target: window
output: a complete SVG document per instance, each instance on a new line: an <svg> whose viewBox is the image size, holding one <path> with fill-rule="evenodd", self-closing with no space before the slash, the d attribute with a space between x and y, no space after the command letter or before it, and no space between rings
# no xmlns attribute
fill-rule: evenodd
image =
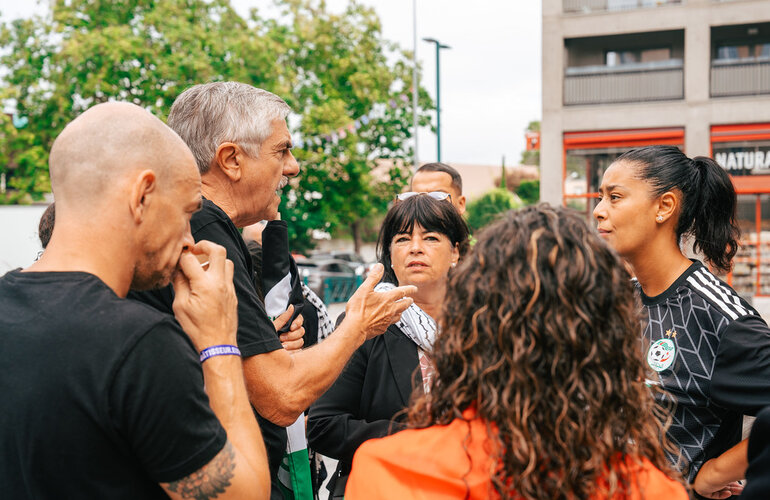
<svg viewBox="0 0 770 500"><path fill-rule="evenodd" d="M718 45L716 49L715 60L728 61L764 59L770 59L770 41L765 41L757 43L753 42L749 43L731 43Z"/></svg>
<svg viewBox="0 0 770 500"><path fill-rule="evenodd" d="M607 51L605 57L605 65L611 67L620 66L628 64L641 63L671 60L671 48L649 48L647 49L617 50Z"/></svg>

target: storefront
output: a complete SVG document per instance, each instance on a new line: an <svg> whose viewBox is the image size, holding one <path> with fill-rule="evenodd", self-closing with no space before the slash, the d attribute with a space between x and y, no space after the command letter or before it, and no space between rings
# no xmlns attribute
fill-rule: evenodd
<svg viewBox="0 0 770 500"><path fill-rule="evenodd" d="M711 127L711 141L712 157L729 173L738 194L738 212L737 217L742 233L742 243L734 261L733 271L726 279L738 293L747 296L770 296L770 123L763 124L715 125Z"/></svg>
<svg viewBox="0 0 770 500"><path fill-rule="evenodd" d="M604 172L617 156L631 148L652 145L673 145L683 149L684 141L684 128L637 129L581 132L564 132L563 171L563 195L565 204L585 214L586 218L590 220L598 189Z"/></svg>

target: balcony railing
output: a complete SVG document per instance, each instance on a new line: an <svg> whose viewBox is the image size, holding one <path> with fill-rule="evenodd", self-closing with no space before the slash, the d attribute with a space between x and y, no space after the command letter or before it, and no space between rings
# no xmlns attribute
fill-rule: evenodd
<svg viewBox="0 0 770 500"><path fill-rule="evenodd" d="M741 61L712 61L711 74L711 97L718 97L765 94L770 93L770 60L745 62Z"/></svg>
<svg viewBox="0 0 770 500"><path fill-rule="evenodd" d="M564 105L585 105L684 99L683 76L683 62L679 59L651 63L630 64L619 67L596 66L567 68L564 85Z"/></svg>
<svg viewBox="0 0 770 500"><path fill-rule="evenodd" d="M563 13L585 13L629 10L675 4L681 4L683 0L563 0Z"/></svg>

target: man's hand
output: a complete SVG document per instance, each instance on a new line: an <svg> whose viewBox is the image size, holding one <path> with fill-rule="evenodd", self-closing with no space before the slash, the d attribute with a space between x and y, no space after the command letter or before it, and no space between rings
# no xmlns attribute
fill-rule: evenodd
<svg viewBox="0 0 770 500"><path fill-rule="evenodd" d="M237 301L233 284L233 263L226 258L226 251L223 247L207 241L200 241L188 252L183 252L179 262L180 270L174 278L175 298L173 304L174 315L182 328L190 338L198 351L214 345L227 344L236 345L237 315ZM196 256L204 256L208 263L207 270L203 269Z"/></svg>
<svg viewBox="0 0 770 500"><path fill-rule="evenodd" d="M380 280L384 271L382 264L376 264L371 270L367 278L349 300L346 307L346 316L343 324L355 325L365 335L365 339L369 339L383 333L387 327L400 319L401 315L413 302L412 296L418 289L414 286L401 286L385 292L374 292L374 287Z"/></svg>
<svg viewBox="0 0 770 500"><path fill-rule="evenodd" d="M301 350L304 344L304 338L305 331L303 325L304 319L302 315L298 315L292 323L288 332L281 334L279 338L283 346L286 350L291 352ZM290 319L294 311L294 306L290 304L287 310L272 321L277 332L285 326Z"/></svg>

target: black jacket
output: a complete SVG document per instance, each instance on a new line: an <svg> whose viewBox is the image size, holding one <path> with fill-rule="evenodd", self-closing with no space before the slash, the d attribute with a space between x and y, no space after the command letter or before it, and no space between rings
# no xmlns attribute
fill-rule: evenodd
<svg viewBox="0 0 770 500"><path fill-rule="evenodd" d="M323 455L340 460L333 479L349 474L354 453L363 442L369 439L382 437L402 429L406 416L404 410L408 405L413 389L422 392L422 378L419 366L418 349L415 343L403 334L397 326L391 325L384 334L367 341L356 351L339 377L323 396L310 407L307 425L309 446Z"/></svg>

